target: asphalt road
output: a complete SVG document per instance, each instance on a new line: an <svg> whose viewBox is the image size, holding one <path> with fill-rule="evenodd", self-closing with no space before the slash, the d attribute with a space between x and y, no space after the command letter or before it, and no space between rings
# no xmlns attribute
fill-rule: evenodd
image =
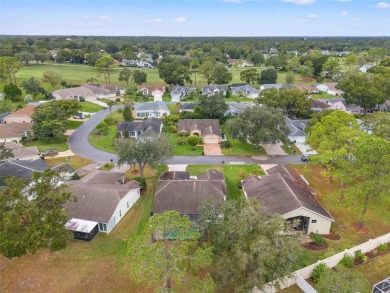
<svg viewBox="0 0 390 293"><path fill-rule="evenodd" d="M68 142L70 148L75 154L92 160L98 162L104 163L111 162L111 160L116 163L117 161L117 155L99 150L95 148L89 143L88 138L90 134L101 121L110 113L108 109L96 113L93 115L85 122L69 137ZM249 157L241 156L176 156L171 159L167 160L166 164L305 164L300 160L300 156L294 156L290 155L284 156L269 156L266 155L262 156ZM122 108L124 106L117 106L112 107L112 111Z"/></svg>

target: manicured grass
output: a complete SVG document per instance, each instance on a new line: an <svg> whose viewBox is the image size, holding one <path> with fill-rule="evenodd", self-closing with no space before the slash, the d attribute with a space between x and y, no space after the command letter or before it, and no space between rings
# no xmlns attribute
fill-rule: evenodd
<svg viewBox="0 0 390 293"><path fill-rule="evenodd" d="M286 140L282 146L281 147L287 154L294 155L299 155L303 153L297 148L295 144L291 142Z"/></svg>
<svg viewBox="0 0 390 293"><path fill-rule="evenodd" d="M178 145L176 142L177 137L177 133L174 133L170 132L164 125L164 128L163 133L167 135L169 141L173 146L174 144L174 155L185 155L189 156L193 155L194 156L198 156L202 155L203 151L203 146L201 145L196 146L194 151L192 146L191 146L187 143L183 145Z"/></svg>
<svg viewBox="0 0 390 293"><path fill-rule="evenodd" d="M325 92L321 91L320 92L316 94L312 94L312 98L315 99L329 99L336 98L336 97Z"/></svg>
<svg viewBox="0 0 390 293"><path fill-rule="evenodd" d="M42 140L30 141L32 140L25 141L21 141L24 147L25 146L35 146L42 152L51 149L55 149L60 152L65 151L69 149L67 142L68 137L64 135L59 137L52 140Z"/></svg>
<svg viewBox="0 0 390 293"><path fill-rule="evenodd" d="M92 163L92 160L85 158L77 156L72 156L68 159L67 157L53 158L47 158L45 159L46 163L50 166L55 166L64 163L66 163L75 169L82 167L91 163Z"/></svg>
<svg viewBox="0 0 390 293"><path fill-rule="evenodd" d="M85 112L94 113L102 110L103 108L102 106L89 102L81 102L82 111Z"/></svg>
<svg viewBox="0 0 390 293"><path fill-rule="evenodd" d="M257 165L189 165L186 170L189 171L191 176L196 176L206 171L211 169L215 169L224 173L226 181L227 189L227 200L236 200L243 199L243 193L241 189L237 188L237 184L244 178L253 175L259 176L265 172Z"/></svg>
<svg viewBox="0 0 390 293"><path fill-rule="evenodd" d="M223 125L222 127L222 131L226 136L227 140L231 143L231 147L228 149L222 149L222 153L225 155L233 156L251 156L262 155L266 154L266 152L264 148L260 146L260 147L256 148L252 145L246 142L245 143L238 139L234 138L227 132L225 127Z"/></svg>
<svg viewBox="0 0 390 293"><path fill-rule="evenodd" d="M100 233L90 242L71 240L67 248L54 253L49 253L47 249L41 249L35 255L31 254L10 260L0 256L1 271L0 286L0 292L16 292L27 291L32 293L45 292L116 292L120 293L129 292L154 292L153 288L137 285L129 278L131 272L129 268L126 254L128 237L140 234L143 230L150 216L150 211L153 207L154 192L160 169L156 170L146 167L147 191L121 220L112 232L108 235Z"/></svg>
<svg viewBox="0 0 390 293"><path fill-rule="evenodd" d="M69 130L73 129L77 129L79 126L83 124L83 121L79 121L69 120L67 122L67 129Z"/></svg>

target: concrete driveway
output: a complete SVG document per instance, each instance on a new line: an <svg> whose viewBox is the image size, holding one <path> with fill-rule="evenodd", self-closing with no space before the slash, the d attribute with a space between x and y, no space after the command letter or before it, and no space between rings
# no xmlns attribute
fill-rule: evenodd
<svg viewBox="0 0 390 293"><path fill-rule="evenodd" d="M217 155L223 155L221 149L220 144L203 144L204 153L206 156Z"/></svg>

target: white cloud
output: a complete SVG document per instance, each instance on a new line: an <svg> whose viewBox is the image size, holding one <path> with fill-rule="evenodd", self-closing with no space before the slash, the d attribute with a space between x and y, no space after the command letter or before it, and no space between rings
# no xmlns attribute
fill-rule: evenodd
<svg viewBox="0 0 390 293"><path fill-rule="evenodd" d="M378 2L375 7L378 8L390 8L390 3L388 2Z"/></svg>
<svg viewBox="0 0 390 293"><path fill-rule="evenodd" d="M282 0L283 2L287 2L295 4L302 5L312 4L316 2L316 0Z"/></svg>
<svg viewBox="0 0 390 293"><path fill-rule="evenodd" d="M153 19L149 19L145 21L147 22L154 23L162 22L164 20L161 18L157 18Z"/></svg>
<svg viewBox="0 0 390 293"><path fill-rule="evenodd" d="M308 14L307 17L312 19L313 18L317 18L320 16L317 14Z"/></svg>
<svg viewBox="0 0 390 293"><path fill-rule="evenodd" d="M348 14L348 12L344 11L339 14L342 16L347 16Z"/></svg>
<svg viewBox="0 0 390 293"><path fill-rule="evenodd" d="M173 21L181 23L183 22L186 22L188 20L186 18L182 17L178 17Z"/></svg>

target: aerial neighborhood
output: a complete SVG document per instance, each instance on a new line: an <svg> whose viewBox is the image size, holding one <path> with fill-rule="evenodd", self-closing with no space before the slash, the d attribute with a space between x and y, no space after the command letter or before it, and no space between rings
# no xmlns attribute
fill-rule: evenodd
<svg viewBox="0 0 390 293"><path fill-rule="evenodd" d="M352 280L344 292L369 292L390 275L390 40L364 37L367 45L354 38L205 38L36 36L0 37L0 292L155 292L278 292L331 292L333 280ZM146 23L161 22L157 18ZM63 283L65 278L75 285Z"/></svg>

